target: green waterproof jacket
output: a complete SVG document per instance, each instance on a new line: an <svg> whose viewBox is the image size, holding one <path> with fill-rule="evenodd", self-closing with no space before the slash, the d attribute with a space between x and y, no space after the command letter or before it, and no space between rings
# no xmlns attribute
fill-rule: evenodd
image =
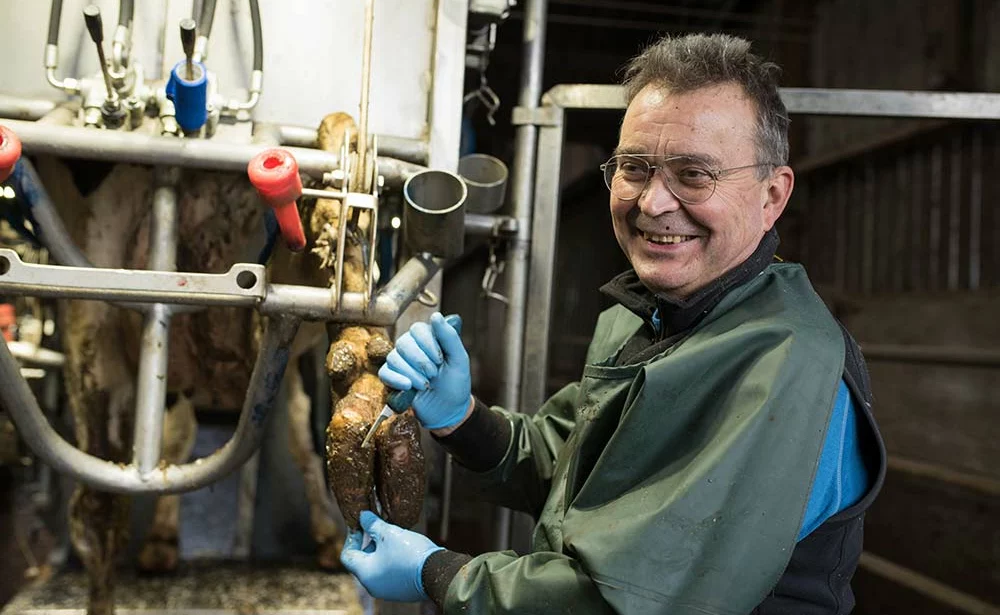
<svg viewBox="0 0 1000 615"><path fill-rule="evenodd" d="M758 605L779 579L795 546L844 363L843 335L799 265L778 263L731 292L677 343L643 363L616 366L616 355L643 322L621 305L602 313L589 349L582 379L558 392L534 416L508 413L513 435L501 464L480 476L502 504L537 517L530 555L521 556L509 551L484 554L465 564L447 588L446 613L645 613L746 615Z"/></svg>

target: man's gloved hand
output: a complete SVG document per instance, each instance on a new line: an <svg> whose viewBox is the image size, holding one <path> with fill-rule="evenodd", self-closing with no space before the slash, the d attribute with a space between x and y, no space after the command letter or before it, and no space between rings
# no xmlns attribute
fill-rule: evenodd
<svg viewBox="0 0 1000 615"><path fill-rule="evenodd" d="M455 426L463 420L471 404L471 379L468 356L458 332L448 324L440 313L433 313L429 323L416 323L399 339L378 374L382 381L393 388L401 390L415 389L419 391L415 397L412 406L420 423L427 429L442 429Z"/></svg>
<svg viewBox="0 0 1000 615"><path fill-rule="evenodd" d="M351 532L345 542L341 555L341 562L364 586L371 595L377 598L393 601L413 602L428 599L422 581L422 572L425 561L433 553L443 549L422 535L385 522L372 512L366 510L360 514L360 522L364 530L372 539L372 543L365 549L361 549L363 533Z"/></svg>

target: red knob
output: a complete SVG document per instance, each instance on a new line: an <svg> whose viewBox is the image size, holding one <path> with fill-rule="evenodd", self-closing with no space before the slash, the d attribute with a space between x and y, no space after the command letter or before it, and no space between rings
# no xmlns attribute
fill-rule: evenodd
<svg viewBox="0 0 1000 615"><path fill-rule="evenodd" d="M290 250L297 251L304 249L306 243L303 226L295 202L302 194L302 186L296 161L289 151L277 148L261 151L248 164L248 172L249 178L263 200L273 209L283 237Z"/></svg>
<svg viewBox="0 0 1000 615"><path fill-rule="evenodd" d="M12 172L14 167L21 155L21 143L17 136L8 128L0 126L0 181L6 180Z"/></svg>
<svg viewBox="0 0 1000 615"><path fill-rule="evenodd" d="M14 341L14 331L13 326L16 325L16 314L14 305L4 303L0 303L0 336L6 341Z"/></svg>

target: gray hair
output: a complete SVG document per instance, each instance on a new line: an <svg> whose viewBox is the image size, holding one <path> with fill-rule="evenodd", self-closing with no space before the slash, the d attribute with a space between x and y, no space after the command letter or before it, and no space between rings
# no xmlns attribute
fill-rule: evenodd
<svg viewBox="0 0 1000 615"><path fill-rule="evenodd" d="M789 153L788 133L789 117L778 90L777 79L781 69L774 63L768 62L750 52L750 42L744 39L722 34L691 34L677 37L666 36L650 46L630 61L626 68L624 82L626 100L630 103L645 86L653 84L675 93L686 93L705 87L728 83L738 84L755 104L757 113L757 127L756 144L758 163L786 165Z"/></svg>

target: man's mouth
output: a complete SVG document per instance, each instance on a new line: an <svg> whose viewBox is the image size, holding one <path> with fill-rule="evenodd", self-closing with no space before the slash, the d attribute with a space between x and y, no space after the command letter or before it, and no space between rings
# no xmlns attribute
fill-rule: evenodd
<svg viewBox="0 0 1000 615"><path fill-rule="evenodd" d="M647 241L657 244L666 245L683 243L697 238L698 236L674 234L665 234L663 235L651 233L643 231L639 231L642 237Z"/></svg>

